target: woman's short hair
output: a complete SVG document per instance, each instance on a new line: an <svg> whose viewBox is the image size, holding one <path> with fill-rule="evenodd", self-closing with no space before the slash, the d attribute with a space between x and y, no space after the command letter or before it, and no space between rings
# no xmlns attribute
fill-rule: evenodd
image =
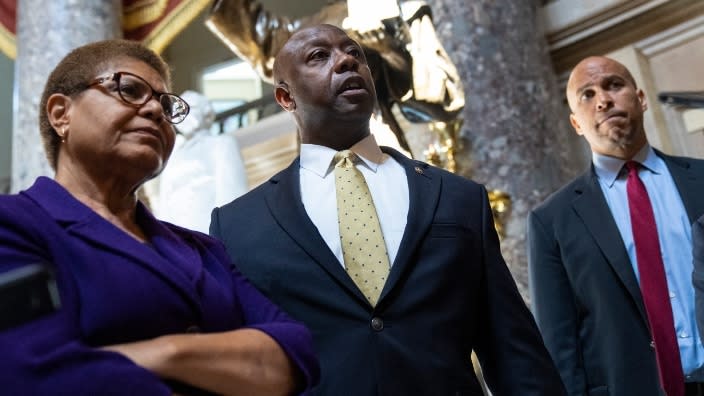
<svg viewBox="0 0 704 396"><path fill-rule="evenodd" d="M50 123L47 111L48 98L52 95L58 93L73 97L83 92L97 75L111 62L121 58L132 58L144 62L158 72L170 88L170 71L168 66L162 58L153 51L134 41L118 39L113 39L91 43L77 48L68 53L58 64L49 75L40 101L39 116L40 133L47 158L52 168L56 171L57 158L60 142L60 137Z"/></svg>

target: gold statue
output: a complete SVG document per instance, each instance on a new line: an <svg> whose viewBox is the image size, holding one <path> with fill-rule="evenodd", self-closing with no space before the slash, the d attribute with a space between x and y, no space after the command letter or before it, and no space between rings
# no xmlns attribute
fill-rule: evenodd
<svg viewBox="0 0 704 396"><path fill-rule="evenodd" d="M464 106L464 93L457 69L438 40L433 24L430 7L424 1L406 1L399 3L395 0L373 0L373 7L363 4L371 0L336 1L325 6L315 14L295 20L282 16L276 16L265 10L259 2L252 0L215 0L206 25L241 58L251 63L265 81L272 82L272 70L274 56L291 34L300 28L325 23L340 26L364 47L375 81L379 112L384 123L388 125L403 149L410 153L408 142L391 109L395 105L409 122L424 123L439 122L452 123L458 119Z"/></svg>
<svg viewBox="0 0 704 396"><path fill-rule="evenodd" d="M427 162L431 164L448 170L454 173L456 169L455 153L457 136L462 124L462 119L458 118L448 122L434 121L429 124L430 129L433 134L433 140L424 154Z"/></svg>
<svg viewBox="0 0 704 396"><path fill-rule="evenodd" d="M298 29L323 23L339 26L363 46L375 81L379 114L405 151L413 153L394 113L400 113L410 122L427 124L433 136L433 142L423 154L428 163L456 172L455 152L458 133L462 124L461 112L465 103L464 90L456 68L438 39L432 20L431 8L424 1L370 0L338 0L324 6L315 14L298 19L275 15L266 10L256 0L215 0L205 25L242 59L250 63L265 81L272 83L273 62L276 54L290 36ZM503 225L510 208L510 196L500 191L494 190L489 193L497 231L503 236ZM392 106L397 106L397 112L392 111Z"/></svg>
<svg viewBox="0 0 704 396"><path fill-rule="evenodd" d="M511 212L511 199L509 194L500 190L493 189L488 191L490 205L494 219L494 224L500 238L505 237L505 231L504 226Z"/></svg>

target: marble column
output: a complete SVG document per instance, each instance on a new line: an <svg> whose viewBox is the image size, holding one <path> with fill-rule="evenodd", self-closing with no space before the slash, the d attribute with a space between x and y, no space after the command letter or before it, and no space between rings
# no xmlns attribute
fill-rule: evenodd
<svg viewBox="0 0 704 396"><path fill-rule="evenodd" d="M11 191L16 192L30 186L36 177L43 175L54 175L45 157L42 143L38 130L38 107L46 79L59 60L75 47L94 41L121 36L121 0L19 0L17 12L17 55L15 66L14 106L12 149L12 178Z"/></svg>
<svg viewBox="0 0 704 396"><path fill-rule="evenodd" d="M557 84L537 14L541 2L537 0L430 0L437 31L447 51L458 67L466 91L466 106L463 113L465 121L459 137L458 173L484 184L490 189L499 189L511 195L512 207L502 243L502 251L524 297L528 297L526 237L526 221L529 211L546 197L584 169L588 162L588 155L585 147L569 125L568 117L569 111L564 101L564 94Z"/></svg>

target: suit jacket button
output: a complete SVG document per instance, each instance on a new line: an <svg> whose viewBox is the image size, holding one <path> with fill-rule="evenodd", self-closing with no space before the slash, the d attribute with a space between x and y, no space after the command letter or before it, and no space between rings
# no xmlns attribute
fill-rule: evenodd
<svg viewBox="0 0 704 396"><path fill-rule="evenodd" d="M384 326L383 320L382 319L378 317L375 317L371 319L371 328L376 331L380 331L383 330Z"/></svg>
<svg viewBox="0 0 704 396"><path fill-rule="evenodd" d="M184 331L187 333L193 334L194 333L200 333L201 331L201 329L196 325L191 325Z"/></svg>

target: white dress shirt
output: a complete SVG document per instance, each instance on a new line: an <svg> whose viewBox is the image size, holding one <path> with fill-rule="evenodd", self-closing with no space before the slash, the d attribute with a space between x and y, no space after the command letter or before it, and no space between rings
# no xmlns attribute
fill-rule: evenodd
<svg viewBox="0 0 704 396"><path fill-rule="evenodd" d="M389 262L393 265L406 227L409 204L408 182L405 170L396 160L381 151L373 136L369 135L349 149L362 159L356 166L364 176L373 199L389 256ZM336 153L334 149L318 145L302 144L300 158L300 181L302 202L309 217L330 249L338 259L344 267L344 261L341 247L338 220L333 158Z"/></svg>

